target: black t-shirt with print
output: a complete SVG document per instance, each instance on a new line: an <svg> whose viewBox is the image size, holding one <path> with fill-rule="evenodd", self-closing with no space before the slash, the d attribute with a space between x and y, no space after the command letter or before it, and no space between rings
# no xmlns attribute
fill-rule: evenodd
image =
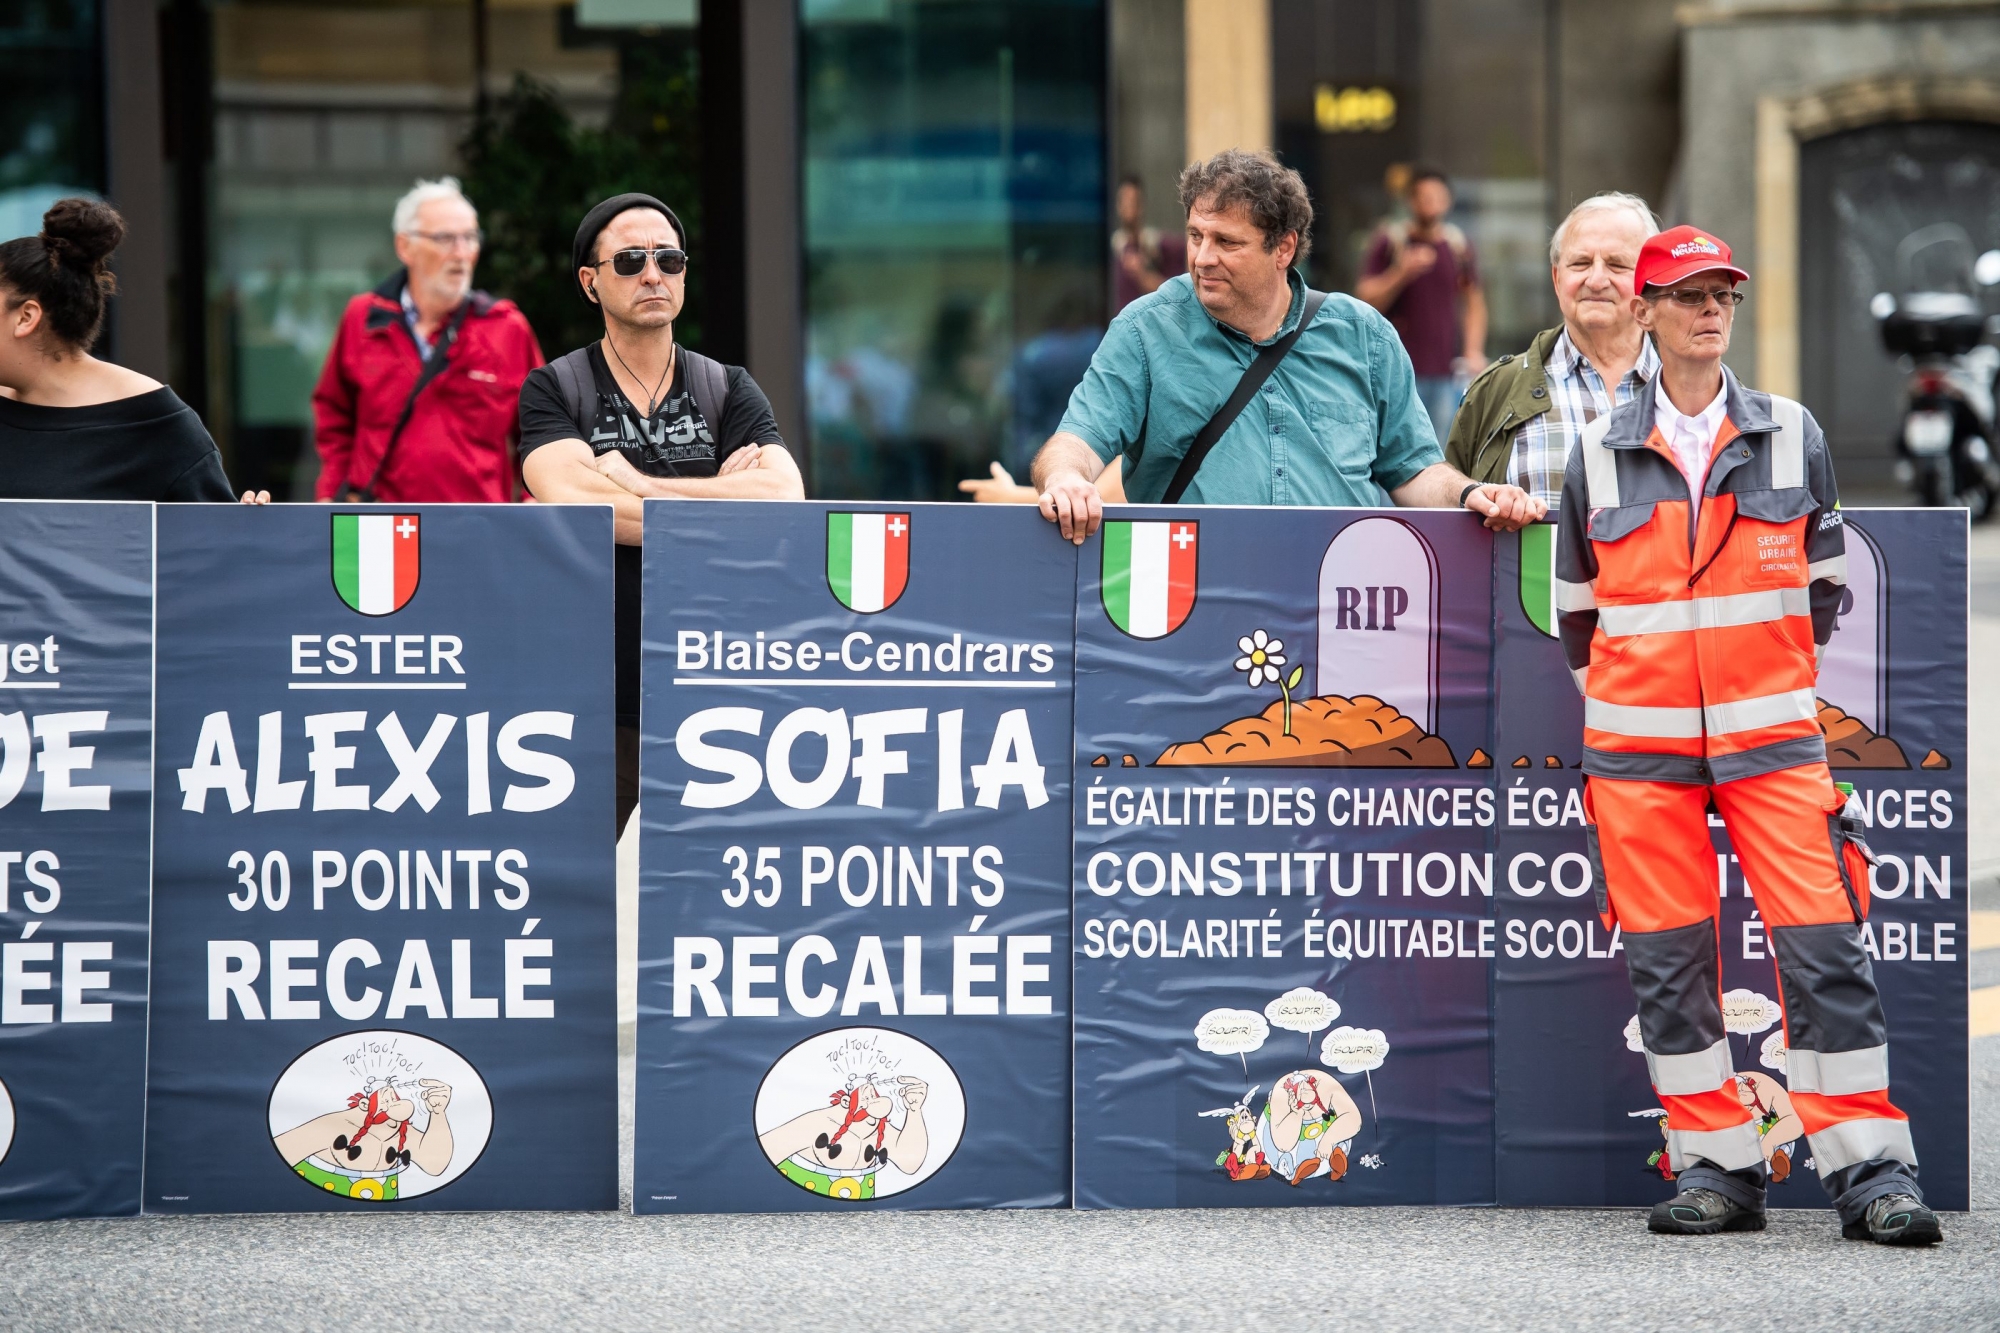
<svg viewBox="0 0 2000 1333"><path fill-rule="evenodd" d="M588 423L573 420L552 366L543 366L528 375L520 396L521 456L558 439L583 439L598 456L616 449L639 472L658 477L713 477L728 455L749 444L783 444L767 397L744 368L727 366L727 392L719 423L709 423L696 406L680 358L659 409L648 419L623 395L608 367L600 343L587 350L596 389L595 415ZM616 704L619 724L637 726L639 718L641 554L639 546L616 547Z"/></svg>

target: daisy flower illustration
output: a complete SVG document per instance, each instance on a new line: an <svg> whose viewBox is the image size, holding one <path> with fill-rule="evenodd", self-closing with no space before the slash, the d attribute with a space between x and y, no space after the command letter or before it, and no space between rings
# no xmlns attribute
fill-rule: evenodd
<svg viewBox="0 0 2000 1333"><path fill-rule="evenodd" d="M1282 672L1286 662L1283 641L1270 636L1261 628L1239 639L1238 644L1242 654L1234 663L1235 669L1247 673L1247 682L1250 688L1257 689L1268 683L1278 685L1283 695L1283 731L1286 736L1292 734L1291 723L1292 706L1291 691L1302 679L1303 665L1294 666L1288 677Z"/></svg>

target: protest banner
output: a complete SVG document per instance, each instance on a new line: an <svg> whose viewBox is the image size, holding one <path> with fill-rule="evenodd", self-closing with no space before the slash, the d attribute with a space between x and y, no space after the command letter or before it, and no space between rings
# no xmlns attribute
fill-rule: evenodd
<svg viewBox="0 0 2000 1333"><path fill-rule="evenodd" d="M639 1020L634 1205L641 1213L1063 1205L1069 1199L1069 783L1075 548L1025 507L687 502L646 504Z"/></svg>
<svg viewBox="0 0 2000 1333"><path fill-rule="evenodd" d="M614 975L612 545L609 507L422 505L366 508L163 506L159 510L155 895L145 1208L165 1212L613 1207L617 1201Z"/></svg>
<svg viewBox="0 0 2000 1333"><path fill-rule="evenodd" d="M139 1209L144 1090L150 797L153 508L144 504L6 501L0 509L0 1219L130 1213Z"/></svg>
<svg viewBox="0 0 2000 1333"><path fill-rule="evenodd" d="M1498 1201L1518 1206L1651 1204L1669 1192L1661 1107L1648 1081L1622 943L1598 921L1581 803L1581 708L1554 632L1551 525L1497 541L1496 684L1500 800L1494 1067L1498 1106ZM1968 1207L1966 701L1967 537L1964 511L1846 510L1848 588L1819 678L1818 701L1833 777L1856 787L1851 805L1881 863L1871 874L1872 909L1861 931L1888 1018L1892 1099L1909 1114L1927 1200L1938 1210ZM1753 896L1717 816L1710 814L1721 903L1724 1009L1741 1095L1758 1117L1773 1175L1771 1207L1827 1206L1789 1096L1776 967Z"/></svg>
<svg viewBox="0 0 2000 1333"><path fill-rule="evenodd" d="M1415 511L1115 507L1084 552L1078 592L1075 785L1076 1197L1081 1207L1249 1206L1492 1201L1493 1159L1488 1009L1495 811L1490 770L1491 536L1469 515Z"/></svg>

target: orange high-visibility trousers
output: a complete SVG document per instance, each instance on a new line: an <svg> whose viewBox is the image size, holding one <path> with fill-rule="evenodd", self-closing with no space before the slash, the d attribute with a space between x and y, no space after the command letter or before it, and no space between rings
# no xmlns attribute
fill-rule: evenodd
<svg viewBox="0 0 2000 1333"><path fill-rule="evenodd" d="M1764 1160L1755 1119L1739 1097L1721 1002L1719 886L1706 815L1711 798L1725 825L1765 927L1784 1018L1789 1094L1806 1131L1817 1171L1846 1221L1859 1217L1871 1199L1887 1193L1915 1194L1916 1159L1906 1116L1889 1101L1886 1024L1859 927L1869 907L1865 855L1840 827L1842 799L1822 761L1714 785L1587 778L1586 805L1604 924L1620 926L1651 1080L1667 1113L1668 1150L1682 1187L1712 1187L1748 1206L1762 1206Z"/></svg>

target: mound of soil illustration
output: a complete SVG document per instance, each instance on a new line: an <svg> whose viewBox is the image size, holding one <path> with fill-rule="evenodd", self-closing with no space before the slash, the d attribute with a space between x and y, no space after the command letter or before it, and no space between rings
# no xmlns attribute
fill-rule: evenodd
<svg viewBox="0 0 2000 1333"><path fill-rule="evenodd" d="M1446 741L1424 731L1420 724L1375 697L1363 695L1353 699L1331 696L1297 700L1292 705L1292 735L1283 734L1283 700L1274 702L1259 715L1236 719L1199 740L1171 745L1155 762L1156 766L1240 766L1399 768L1456 768L1456 760Z"/></svg>
<svg viewBox="0 0 2000 1333"><path fill-rule="evenodd" d="M1829 767L1835 769L1908 769L1910 764L1900 745L1890 737L1872 731L1865 723L1822 699L1818 701L1818 721L1826 737Z"/></svg>

